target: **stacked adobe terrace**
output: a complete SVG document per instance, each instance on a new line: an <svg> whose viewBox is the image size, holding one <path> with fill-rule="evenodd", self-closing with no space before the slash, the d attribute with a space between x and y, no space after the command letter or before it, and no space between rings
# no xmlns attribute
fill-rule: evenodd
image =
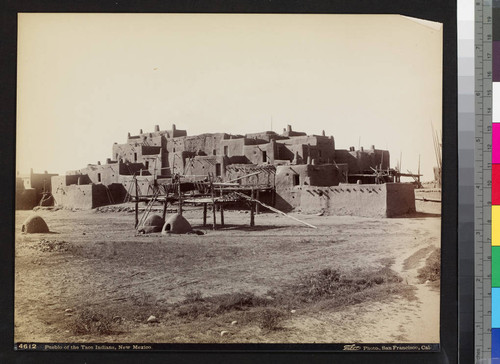
<svg viewBox="0 0 500 364"><path fill-rule="evenodd" d="M399 184L389 190L406 191L403 206L388 212L388 207L395 204L387 202L390 194L385 184L399 181L398 171L390 169L389 151L378 150L373 146L369 149L336 150L333 136L314 135L293 131L290 125L280 134L271 131L242 135L235 135L224 133L211 133L189 136L185 130L178 130L174 124L170 130L161 130L157 125L152 133L140 131L138 135L128 134L126 143L113 145L112 156L105 164L97 163L75 171L69 171L66 176L52 176L52 191L56 204L72 208L91 208L103 205L123 202L132 192L132 183L137 185L137 193L143 196L151 195L152 186L159 182L181 177L186 181L201 181L209 179L230 183L235 181L239 184L262 190L259 199L282 210L300 209L309 212L323 212L333 214L375 215L391 216L414 211L413 185ZM356 198L353 190L341 187L349 183L363 184L361 195ZM370 212L370 207L362 208L370 199L372 193L377 212ZM370 189L373 184L377 189Z"/></svg>

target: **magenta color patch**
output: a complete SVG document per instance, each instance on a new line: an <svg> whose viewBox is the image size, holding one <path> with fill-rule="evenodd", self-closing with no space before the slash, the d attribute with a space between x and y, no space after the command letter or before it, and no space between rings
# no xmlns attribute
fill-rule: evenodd
<svg viewBox="0 0 500 364"><path fill-rule="evenodd" d="M492 163L500 163L500 123L493 123L492 126Z"/></svg>

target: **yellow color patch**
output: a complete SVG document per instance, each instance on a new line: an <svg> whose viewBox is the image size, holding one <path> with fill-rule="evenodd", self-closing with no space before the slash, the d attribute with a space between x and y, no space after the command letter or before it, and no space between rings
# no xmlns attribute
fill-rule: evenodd
<svg viewBox="0 0 500 364"><path fill-rule="evenodd" d="M493 207L492 205L492 245L495 246L500 246L500 206L498 206L494 205Z"/></svg>

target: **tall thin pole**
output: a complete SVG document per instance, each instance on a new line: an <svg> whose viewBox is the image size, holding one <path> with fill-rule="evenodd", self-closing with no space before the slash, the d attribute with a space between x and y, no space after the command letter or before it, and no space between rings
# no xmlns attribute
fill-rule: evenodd
<svg viewBox="0 0 500 364"><path fill-rule="evenodd" d="M138 177L134 176L135 188L135 228L139 227L138 226L139 219L138 218L138 183L137 178Z"/></svg>
<svg viewBox="0 0 500 364"><path fill-rule="evenodd" d="M207 218L207 203L204 203L203 206L203 226L206 226Z"/></svg>
<svg viewBox="0 0 500 364"><path fill-rule="evenodd" d="M251 209L250 214L250 225L252 228L255 224L255 220L254 216L255 210L254 193L254 189L252 187L251 194L251 200L250 205Z"/></svg>
<svg viewBox="0 0 500 364"><path fill-rule="evenodd" d="M224 204L222 203L220 204L219 204L221 219L221 226L224 226Z"/></svg>
<svg viewBox="0 0 500 364"><path fill-rule="evenodd" d="M418 183L420 188L420 155L419 153L418 166L418 175L417 179L418 177Z"/></svg>
<svg viewBox="0 0 500 364"><path fill-rule="evenodd" d="M215 195L214 186L211 178L211 188L212 206L213 224L213 230L216 230L216 210Z"/></svg>
<svg viewBox="0 0 500 364"><path fill-rule="evenodd" d="M182 196L181 187L180 178L178 178L178 212L179 215L182 215L183 211L182 210Z"/></svg>
<svg viewBox="0 0 500 364"><path fill-rule="evenodd" d="M163 215L162 213L163 220L165 220L167 211L168 197L168 185L165 190L166 191L165 195L165 199L163 209Z"/></svg>

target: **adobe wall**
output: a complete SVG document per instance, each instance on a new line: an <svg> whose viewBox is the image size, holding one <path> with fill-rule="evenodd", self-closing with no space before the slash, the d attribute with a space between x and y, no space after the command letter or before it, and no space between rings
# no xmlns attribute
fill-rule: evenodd
<svg viewBox="0 0 500 364"><path fill-rule="evenodd" d="M390 162L390 156L389 151L368 149L364 149L363 151L336 150L336 155L335 160L339 163L344 163L348 164L350 173L360 173L366 171L370 171L373 166L373 168L378 167L382 164L382 169L386 169L389 168Z"/></svg>
<svg viewBox="0 0 500 364"><path fill-rule="evenodd" d="M294 152L287 147L284 143L276 143L277 146L275 160L286 160L290 161L290 162L294 160L295 156Z"/></svg>
<svg viewBox="0 0 500 364"><path fill-rule="evenodd" d="M24 190L26 188L25 185L24 178L20 177L16 177L16 190Z"/></svg>
<svg viewBox="0 0 500 364"><path fill-rule="evenodd" d="M145 166L142 162L140 163L120 163L118 164L119 168L119 175L133 175L135 174L140 175L141 173L146 174L149 172L145 170Z"/></svg>
<svg viewBox="0 0 500 364"><path fill-rule="evenodd" d="M293 187L297 181L295 176L299 176L298 185L323 186L335 186L342 182L345 182L343 173L347 168L345 164L334 165L330 164L316 165L299 164L301 165L284 165L276 167L276 184L277 188L284 188Z"/></svg>
<svg viewBox="0 0 500 364"><path fill-rule="evenodd" d="M112 204L114 202L123 202L123 195L121 200L115 200L112 195L113 190L106 186L102 184L93 184L92 187L92 208L98 207L100 206ZM105 190L108 188L108 191Z"/></svg>
<svg viewBox="0 0 500 364"><path fill-rule="evenodd" d="M52 194L58 187L62 187L67 186L74 184L79 184L84 185L92 183L88 175L76 174L76 171L71 171L72 174L69 174L61 176L54 176L51 178Z"/></svg>
<svg viewBox="0 0 500 364"><path fill-rule="evenodd" d="M333 136L328 137L320 136L316 136L317 140L317 147L318 155L315 157L318 163L332 163L335 159L335 141Z"/></svg>
<svg viewBox="0 0 500 364"><path fill-rule="evenodd" d="M276 189L284 189L293 187L295 185L310 185L310 182L308 174L308 165L288 165L284 166L276 166ZM296 183L295 176L298 176L298 183Z"/></svg>
<svg viewBox="0 0 500 364"><path fill-rule="evenodd" d="M191 175L202 176L210 174L215 175L219 172L219 176L223 176L225 173L225 167L226 163L223 156L196 156L187 160L186 159L185 175ZM216 165L219 164L220 171L217 171Z"/></svg>
<svg viewBox="0 0 500 364"><path fill-rule="evenodd" d="M41 194L45 188L46 192L51 190L51 177L56 176L57 176L57 174L41 173L35 173L31 172L30 175L30 187L35 189L37 193L37 194Z"/></svg>
<svg viewBox="0 0 500 364"><path fill-rule="evenodd" d="M112 164L106 164L102 165L94 164L88 165L87 167L80 170L81 174L87 175L91 182L96 184L101 183L105 185L109 185L113 183L117 183L119 178L120 170L119 163L114 163ZM100 180L98 179L100 174ZM82 181L80 183L84 184Z"/></svg>
<svg viewBox="0 0 500 364"><path fill-rule="evenodd" d="M295 209L308 213L317 213L322 212L328 215L347 215L369 217L393 217L400 216L416 210L413 190L411 185L399 184L378 184L366 185L345 184L338 186L325 187L299 186L277 189L276 207L281 210L288 211Z"/></svg>
<svg viewBox="0 0 500 364"><path fill-rule="evenodd" d="M244 154L245 138L240 138L236 139L230 139L222 140L220 143L219 150L219 154L226 155L227 157L240 156L244 156Z"/></svg>
<svg viewBox="0 0 500 364"><path fill-rule="evenodd" d="M154 194L150 186L153 182L153 176L137 176L139 196ZM135 196L135 187L134 180L132 176L121 176L119 182L119 183L123 185L125 192L130 191L131 196Z"/></svg>
<svg viewBox="0 0 500 364"><path fill-rule="evenodd" d="M264 131L266 132L262 132L245 134L245 138L257 140L257 142L266 143L271 142L269 141L274 140L287 139L287 137L281 136L273 131Z"/></svg>
<svg viewBox="0 0 500 364"><path fill-rule="evenodd" d="M213 155L220 154L219 152L221 141L226 140L231 136L225 133L207 133L201 135L185 137L179 137L166 139L166 149L168 153L187 152L204 155Z"/></svg>
<svg viewBox="0 0 500 364"><path fill-rule="evenodd" d="M141 150L141 144L135 143L129 144L114 144L113 147L112 154L115 160L119 161L121 160L124 162L134 162L140 160Z"/></svg>
<svg viewBox="0 0 500 364"><path fill-rule="evenodd" d="M205 155L209 156L215 154L223 154L220 150L221 141L224 140L229 139L229 135L225 133L209 133L195 136L190 136L185 138L184 142L185 146L184 150L193 152L197 153L200 151Z"/></svg>
<svg viewBox="0 0 500 364"><path fill-rule="evenodd" d="M415 188L413 184L409 183L387 183L383 185L387 187L387 217L400 216L411 213L413 213L416 211L415 200Z"/></svg>
<svg viewBox="0 0 500 364"><path fill-rule="evenodd" d="M40 200L42 199L44 190L48 192L52 191L52 178L59 175L55 174L43 173L33 173L32 168L29 176L21 177L16 177L16 209L31 209L39 204Z"/></svg>
<svg viewBox="0 0 500 364"><path fill-rule="evenodd" d="M256 172L260 172L260 173L240 179L238 183L241 185L265 185L274 186L276 169L273 165L265 166L260 166L240 164L238 165L228 165L226 168L226 175L225 180L230 181L235 179L239 177L245 176Z"/></svg>
<svg viewBox="0 0 500 364"><path fill-rule="evenodd" d="M38 204L37 191L33 188L25 188L23 178L16 178L16 191L15 210L30 210Z"/></svg>
<svg viewBox="0 0 500 364"><path fill-rule="evenodd" d="M142 159L143 159L144 167L142 168L147 170L142 172L145 174L144 172L148 173L152 175L162 175L162 171L166 171L168 170L163 168L162 157L161 153L156 155L152 154L153 155L144 155Z"/></svg>
<svg viewBox="0 0 500 364"><path fill-rule="evenodd" d="M306 136L306 133L302 132L293 131L291 125L287 125L287 128L283 130L283 131L282 135L287 137L298 136Z"/></svg>
<svg viewBox="0 0 500 364"><path fill-rule="evenodd" d="M86 209L91 209L93 206L93 185L90 184L86 185L78 185L60 186L54 189L53 190L52 194L54 198L56 206L62 206L67 208Z"/></svg>
<svg viewBox="0 0 500 364"><path fill-rule="evenodd" d="M317 164L324 163L332 163L335 158L335 145L333 137L317 136L300 136L296 137L291 137L290 139L282 140L278 140L279 147L276 159L282 160L286 159L291 161L298 158L297 163L306 163L308 158L310 157L315 160Z"/></svg>
<svg viewBox="0 0 500 364"><path fill-rule="evenodd" d="M101 206L111 204L110 198L106 190L106 186L100 184L74 185L60 186L52 192L56 206L61 206L72 209L90 209ZM122 202L124 197L123 190L123 186L118 186L115 184L109 191L112 196L111 199L116 203ZM119 196L123 196L120 201Z"/></svg>
<svg viewBox="0 0 500 364"><path fill-rule="evenodd" d="M344 177L342 173L344 165L334 165L328 164L326 165L308 165L308 173L310 181L310 186L335 186L344 181Z"/></svg>
<svg viewBox="0 0 500 364"><path fill-rule="evenodd" d="M161 152L161 146L142 145L141 148L141 154L144 158L144 156L159 155Z"/></svg>
<svg viewBox="0 0 500 364"><path fill-rule="evenodd" d="M191 158L195 156L195 152L182 151L176 152L178 151L174 152L168 153L168 165L170 173L171 174L179 173L184 175L187 159Z"/></svg>
<svg viewBox="0 0 500 364"><path fill-rule="evenodd" d="M275 152L277 149L276 145L274 141L270 143L263 144L257 145L245 145L243 148L243 154L248 160L252 164L272 164L275 158Z"/></svg>
<svg viewBox="0 0 500 364"><path fill-rule="evenodd" d="M173 124L172 129L168 130L160 130L159 125L155 125L155 131L143 133L141 129L138 135L131 136L129 132L127 142L132 142L140 140L141 141L145 139L149 141L155 138L168 138L183 137L187 136L187 130L180 130L176 128L175 124Z"/></svg>

